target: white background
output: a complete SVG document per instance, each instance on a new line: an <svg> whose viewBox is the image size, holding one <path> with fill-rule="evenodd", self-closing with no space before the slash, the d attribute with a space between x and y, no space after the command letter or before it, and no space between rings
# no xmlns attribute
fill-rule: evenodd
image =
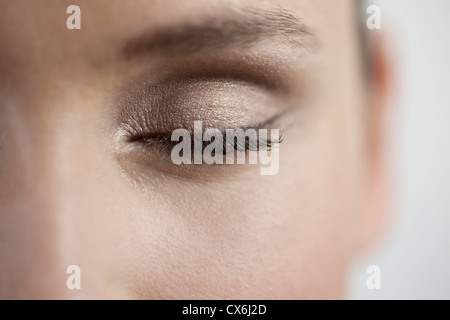
<svg viewBox="0 0 450 320"><path fill-rule="evenodd" d="M396 95L391 100L391 112L389 120L389 145L388 158L394 180L393 191L393 202L387 227L380 242L356 262L351 272L347 297L351 299L450 299L450 0L381 0L369 2L380 6L382 17L382 29L390 39L389 50L393 53L394 69L396 76ZM369 290L366 285L366 281L369 276L366 272L367 267L372 264L381 267L381 290Z"/></svg>

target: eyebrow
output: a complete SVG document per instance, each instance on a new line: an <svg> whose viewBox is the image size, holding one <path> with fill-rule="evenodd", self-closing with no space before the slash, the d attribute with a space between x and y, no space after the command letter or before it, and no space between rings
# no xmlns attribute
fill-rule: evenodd
<svg viewBox="0 0 450 320"><path fill-rule="evenodd" d="M122 57L128 59L146 53L158 53L171 56L183 56L201 51L222 49L232 45L246 47L268 40L279 41L279 44L287 44L305 48L313 45L315 39L308 27L297 17L291 12L281 8L267 10L257 9L240 10L231 18L220 18L210 19L194 23L177 25L158 29L143 34L126 42L122 50Z"/></svg>

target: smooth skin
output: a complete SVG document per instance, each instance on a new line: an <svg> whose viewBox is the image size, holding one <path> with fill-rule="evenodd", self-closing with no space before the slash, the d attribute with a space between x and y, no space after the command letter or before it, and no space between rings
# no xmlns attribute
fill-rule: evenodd
<svg viewBox="0 0 450 320"><path fill-rule="evenodd" d="M362 59L354 1L317 0L313 1L141 0L14 1L0 0L0 298L89 299L102 298L137 299L303 299L344 297L347 267L356 253L375 238L384 212L386 187L382 156L382 123L388 80L383 52L375 40L370 61ZM165 146L143 144L138 137L190 126L194 119L236 127L263 121L279 113L283 114L273 126L282 132L279 173L261 177L258 165L205 166L178 167L171 163ZM66 8L73 3L81 7L81 30L68 30ZM66 286L68 265L81 267L81 290L69 290ZM373 72L365 76L363 64L371 64ZM284 29L280 21L288 23L289 30Z"/></svg>

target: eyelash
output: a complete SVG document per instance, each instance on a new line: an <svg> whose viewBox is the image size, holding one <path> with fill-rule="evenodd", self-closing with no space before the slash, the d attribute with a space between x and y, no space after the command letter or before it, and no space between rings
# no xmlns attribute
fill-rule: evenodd
<svg viewBox="0 0 450 320"><path fill-rule="evenodd" d="M268 138L260 142L258 138L258 144L250 144L250 141L248 137L245 138L245 145L240 144L238 140L234 139L232 145L228 144L226 138L226 134L223 134L223 148L222 148L224 156L232 152L235 150L239 152L245 152L246 154L251 151L258 151L262 150L261 144L263 145L265 150L270 151L272 147L276 144L280 144L283 140L283 136L281 134L277 141L273 141L272 139ZM147 136L136 137L130 140L132 142L140 142L147 146L157 146L170 151L180 142L178 141L171 141L171 134L158 133L153 135ZM214 140L210 141L202 141L202 153L206 146L214 142ZM193 148L194 135L191 132L191 148Z"/></svg>

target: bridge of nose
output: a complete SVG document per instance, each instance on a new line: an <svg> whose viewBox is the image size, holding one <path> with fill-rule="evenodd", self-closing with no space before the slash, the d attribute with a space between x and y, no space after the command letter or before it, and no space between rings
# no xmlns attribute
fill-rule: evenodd
<svg viewBox="0 0 450 320"><path fill-rule="evenodd" d="M68 265L94 266L101 270L103 264L98 262L98 252L106 252L108 238L100 236L104 232L111 232L103 225L109 218L106 205L110 190L101 187L98 182L108 180L108 165L97 133L97 123L95 117L89 118L89 113L70 112L42 107L34 113L32 108L25 109L22 105L8 113L8 121L0 120L3 139L2 150L2 163L0 171L0 229L1 233L0 246L0 279L3 287L18 296L43 294L47 289L62 298L66 293L66 269ZM91 280L96 283L95 276ZM91 271L91 276L97 272Z"/></svg>

